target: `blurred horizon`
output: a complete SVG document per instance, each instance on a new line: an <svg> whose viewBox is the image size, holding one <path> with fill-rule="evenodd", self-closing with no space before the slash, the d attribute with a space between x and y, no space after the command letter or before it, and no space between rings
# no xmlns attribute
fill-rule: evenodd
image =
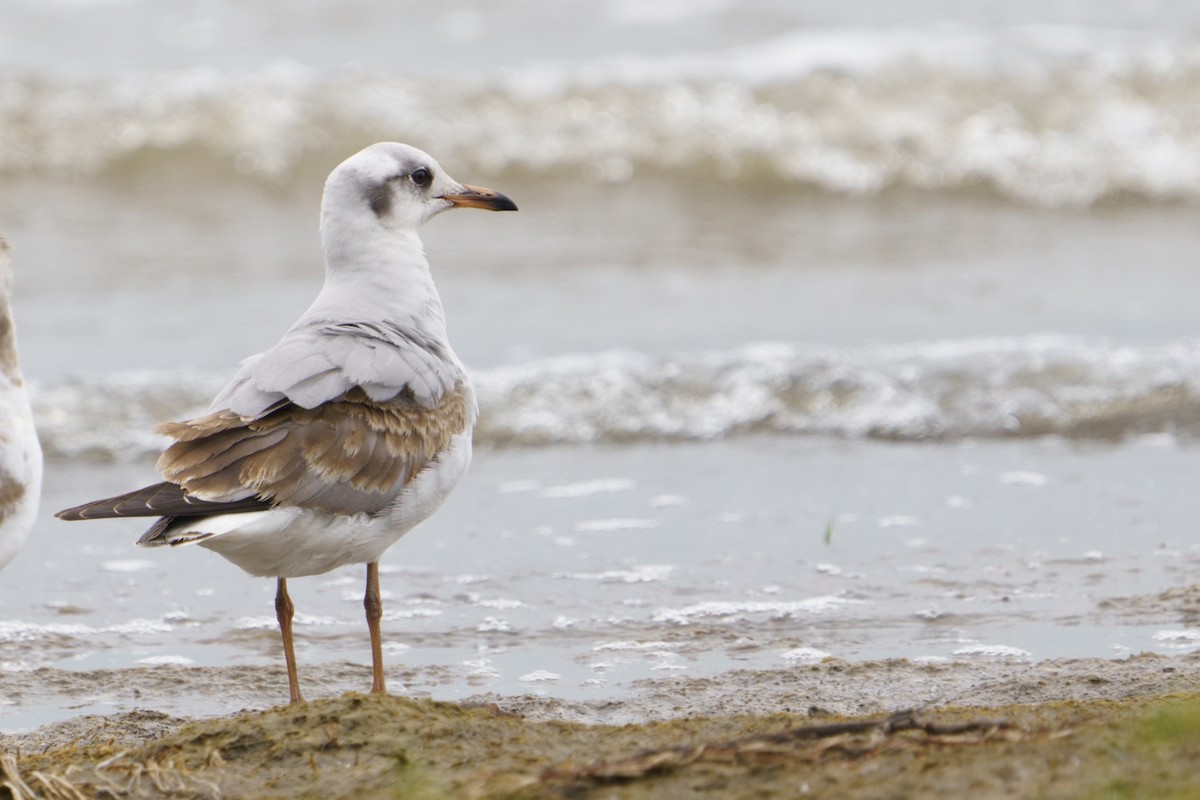
<svg viewBox="0 0 1200 800"><path fill-rule="evenodd" d="M248 176L290 192L373 140L402 139L476 173L619 183L648 176L684 181L703 175L747 189L765 185L865 196L896 188L960 192L984 189L1014 202L1083 208L1106 199L1192 200L1200 196L1200 117L1189 110L1200 80L1200 11L1184 3L1016 3L976 10L949 3L792 4L777 0L683 4L594 3L432 6L378 2L292 4L213 2L169 10L147 0L72 0L52 3L10 3L0 43L0 176L42 175L62 179L181 170L186 176ZM102 18L106 35L93 35Z"/></svg>

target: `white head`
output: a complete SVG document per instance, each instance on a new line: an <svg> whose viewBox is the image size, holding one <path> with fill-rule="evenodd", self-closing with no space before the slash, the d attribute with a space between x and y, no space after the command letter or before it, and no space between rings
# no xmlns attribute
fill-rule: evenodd
<svg viewBox="0 0 1200 800"><path fill-rule="evenodd" d="M517 206L506 196L492 190L460 183L449 176L432 157L420 150L404 144L386 142L372 145L350 157L333 171L326 182L322 204L322 224L323 228L336 218L352 217L390 230L414 232L426 221L442 211L456 207L472 207L493 210L516 210Z"/></svg>

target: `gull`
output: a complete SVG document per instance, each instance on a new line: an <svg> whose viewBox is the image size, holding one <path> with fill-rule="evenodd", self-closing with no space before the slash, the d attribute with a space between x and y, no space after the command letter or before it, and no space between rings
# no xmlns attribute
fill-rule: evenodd
<svg viewBox="0 0 1200 800"><path fill-rule="evenodd" d="M292 635L293 604L287 592L287 579L324 573L347 564L366 564L365 612L371 640L374 693L384 693L378 560L387 548L438 509L470 464L477 405L469 378L448 341L444 312L418 234L419 226L444 210L464 207L516 211L516 205L502 193L454 181L427 153L402 143L376 143L335 167L323 189L320 226L326 269L324 285L314 302L273 348L244 360L231 382L218 394L204 416L155 428L173 440L157 461L162 483L61 511L56 516L68 520L139 516L160 517L136 543L145 546L198 544L219 554L252 575L277 578L275 606L285 654L291 703L302 703Z"/></svg>
<svg viewBox="0 0 1200 800"><path fill-rule="evenodd" d="M10 302L13 279L7 242L0 236L0 569L8 564L22 547L36 518L41 488L43 459L23 378L19 367L15 327Z"/></svg>

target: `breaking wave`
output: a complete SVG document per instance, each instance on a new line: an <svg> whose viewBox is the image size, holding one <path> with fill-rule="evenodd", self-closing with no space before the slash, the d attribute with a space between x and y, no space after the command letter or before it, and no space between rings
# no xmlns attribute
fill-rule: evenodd
<svg viewBox="0 0 1200 800"><path fill-rule="evenodd" d="M639 173L806 186L837 193L870 194L897 187L956 192L982 186L1023 203L1084 206L1112 196L1164 199L1200 197L1200 116L1190 112L1200 91L1200 44L1094 31L1028 27L995 32L967 29L932 31L801 31L727 51L658 58L606 58L592 63L511 67L501 72L434 79L350 70L324 74L289 63L243 72L202 69L97 77L0 72L0 175L32 172L85 174L131 168L141 157L189 159L277 182L298 168L320 172L369 141L399 139L426 146L466 174L525 171L553 178L625 182Z"/></svg>
<svg viewBox="0 0 1200 800"><path fill-rule="evenodd" d="M746 434L822 435L916 441L980 437L1060 436L1111 439L1149 433L1200 435L1200 341L1150 347L1124 347L1101 341L1055 336L1036 336L845 348L773 344L667 358L620 352L553 358L517 366L472 371L482 410L475 441L490 446L717 439ZM138 373L112 376L96 382L71 381L31 386L36 417L47 454L59 457L135 458L159 451L165 441L150 432L155 422L199 413L223 382L217 375Z"/></svg>

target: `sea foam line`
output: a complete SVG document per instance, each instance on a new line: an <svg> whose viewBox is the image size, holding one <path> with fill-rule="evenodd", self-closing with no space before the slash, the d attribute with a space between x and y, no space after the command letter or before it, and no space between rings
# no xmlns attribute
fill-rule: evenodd
<svg viewBox="0 0 1200 800"><path fill-rule="evenodd" d="M664 357L617 351L546 359L511 367L472 370L482 412L474 437L480 445L706 440L757 433L910 440L1053 435L1109 439L1142 434L1200 435L1200 340L1136 347L1065 336L1031 336L837 348L791 344L761 344L731 350ZM50 457L130 458L160 452L165 441L151 432L156 422L202 413L202 401L215 393L223 380L214 375L137 373L30 387L43 447ZM547 489L548 496L627 488L611 483Z"/></svg>
<svg viewBox="0 0 1200 800"><path fill-rule="evenodd" d="M871 194L896 186L938 191L973 190L981 184L1015 200L1041 205L1088 205L1111 195L1160 199L1200 197L1200 118L1182 111L1200 83L1200 46L1179 37L1104 34L1101 30L1034 28L786 31L766 40L713 52L654 58L607 57L576 65L528 65L490 74L462 74L436 79L347 71L324 74L287 62L239 72L202 69L131 74L120 77L0 74L0 174L102 172L134 164L141 157L215 162L226 170L278 183L319 164L326 167L365 141L394 139L397 131L420 130L425 140L438 142L439 157L475 175L524 170L556 179L626 182L642 171L686 177L702 173L716 180L800 184L838 193Z"/></svg>

